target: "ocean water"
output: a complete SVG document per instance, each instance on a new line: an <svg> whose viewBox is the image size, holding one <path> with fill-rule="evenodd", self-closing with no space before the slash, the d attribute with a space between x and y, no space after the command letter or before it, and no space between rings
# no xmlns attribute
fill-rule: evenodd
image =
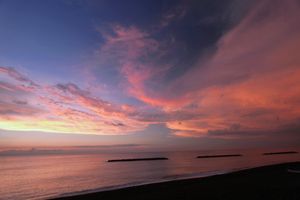
<svg viewBox="0 0 300 200"><path fill-rule="evenodd" d="M0 199L10 200L11 199L44 199L61 196L96 191L106 190L123 187L142 184L194 177L200 177L231 172L236 170L271 164L294 161L300 161L300 154L293 154L266 156L260 155L265 151L259 150L229 150L227 151L210 151L168 152L157 152L153 153L149 152L131 153L84 153L62 154L28 155L17 156L11 155L0 156ZM154 156L164 156L169 158L169 160L146 161L132 162L121 162L111 163L105 162L109 159L146 157L152 157ZM203 159L194 158L199 155L210 154L223 154L225 153L240 153L245 156L239 157L235 157Z"/></svg>

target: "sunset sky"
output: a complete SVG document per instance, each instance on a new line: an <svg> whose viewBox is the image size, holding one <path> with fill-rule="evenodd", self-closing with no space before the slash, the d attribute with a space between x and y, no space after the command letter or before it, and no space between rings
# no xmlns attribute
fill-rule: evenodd
<svg viewBox="0 0 300 200"><path fill-rule="evenodd" d="M113 147L123 145L127 147L153 149L187 149L295 146L300 145L300 2L296 0L224 0L205 0L201 1L195 0L65 0L0 0L0 147L102 145Z"/></svg>

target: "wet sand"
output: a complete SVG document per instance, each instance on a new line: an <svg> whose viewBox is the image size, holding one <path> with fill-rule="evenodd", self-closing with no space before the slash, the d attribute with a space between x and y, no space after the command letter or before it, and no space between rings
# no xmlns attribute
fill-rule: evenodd
<svg viewBox="0 0 300 200"><path fill-rule="evenodd" d="M291 172L300 170L300 162L288 163L262 167L235 172L227 174L201 178L196 178L185 180L180 180L132 187L108 191L85 194L74 196L58 198L59 199L72 199L76 200L87 199L139 199L148 200L153 199L157 200L176 199L181 200L185 199L222 200L230 199L249 200L259 199L270 200L300 200L300 174Z"/></svg>

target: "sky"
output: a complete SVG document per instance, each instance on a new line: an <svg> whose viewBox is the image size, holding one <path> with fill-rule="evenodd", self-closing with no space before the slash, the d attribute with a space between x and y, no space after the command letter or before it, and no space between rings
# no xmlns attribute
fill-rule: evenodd
<svg viewBox="0 0 300 200"><path fill-rule="evenodd" d="M201 1L193 0L47 0L0 0L0 147L102 145L106 147L123 146L141 149L208 149L227 148L300 146L300 2L296 0L281 1L277 0L205 0Z"/></svg>

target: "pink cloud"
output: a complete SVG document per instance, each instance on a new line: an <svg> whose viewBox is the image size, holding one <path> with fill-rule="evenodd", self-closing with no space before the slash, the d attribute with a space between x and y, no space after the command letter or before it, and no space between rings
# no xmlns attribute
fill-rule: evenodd
<svg viewBox="0 0 300 200"><path fill-rule="evenodd" d="M284 3L277 1L262 1L257 3L238 24L222 36L218 42L216 51L205 58L201 54L197 64L176 80L165 83L163 79L172 65L167 64L160 65L158 61L165 52L163 43L153 38L150 33L134 26L126 27L117 25L112 27L112 34L102 32L105 42L97 52L101 67L111 66L116 68L122 79L121 84L127 96L135 98L143 102L143 106L136 106L108 101L77 85L71 83L48 86L39 85L12 68L0 67L0 73L8 79L14 80L0 82L1 96L6 101L0 105L1 117L6 120L0 121L0 128L11 130L39 130L53 132L105 134L127 134L145 129L151 123L161 123L173 131L174 135L185 137L208 137L237 138L243 133L274 132L292 124L299 124L300 110L300 59L298 55L300 48L299 4L295 1L291 0ZM12 102L22 100L23 94L29 104L23 105ZM30 116L32 107L39 111L39 116ZM13 118L7 118L7 113L14 114ZM170 15L166 20L173 20L174 16Z"/></svg>
<svg viewBox="0 0 300 200"><path fill-rule="evenodd" d="M38 86L35 82L31 80L14 69L15 68L10 67L0 66L0 74L5 74L10 77L17 81L22 82L20 83L29 84L25 86L24 85L24 89L26 87L27 88L31 88L38 87Z"/></svg>
<svg viewBox="0 0 300 200"><path fill-rule="evenodd" d="M141 30L134 26L126 27L118 25L112 27L113 34L109 34L105 32L100 31L107 41L105 43L98 52L99 57L98 58L104 66L106 62L110 63L113 62L117 66L119 71L124 79L122 83L122 87L125 88L129 95L134 97L147 104L158 105L161 103L156 98L152 97L156 92L146 85L149 84L155 84L158 80L163 79L164 75L171 66L164 64L164 65L154 62L164 54L163 46L156 40L152 38L150 33Z"/></svg>
<svg viewBox="0 0 300 200"><path fill-rule="evenodd" d="M169 124L170 128L180 131L180 135L194 135L212 130L227 130L232 124L236 123L240 124L242 130L247 131L252 131L275 130L286 124L299 123L300 111L300 104L298 103L300 98L300 59L297 53L300 51L300 38L299 40L300 29L299 22L300 18L298 1L290 1L284 3L277 1L267 1L259 2L246 16L239 24L227 33L219 40L217 52L204 62L200 60L199 67L194 68L174 83L173 90L179 89L178 94L189 94L190 96L179 95L179 99L183 98L190 103L197 104L198 112L205 114L205 118L191 119L193 123L198 122L200 125L186 125L189 121L176 126ZM198 133L192 133L189 131L195 131ZM201 122L206 121L204 126Z"/></svg>
<svg viewBox="0 0 300 200"><path fill-rule="evenodd" d="M290 1L284 5L279 2L264 1L256 3L239 23L221 37L217 44L217 50L205 58L199 54L199 61L193 68L176 80L166 85L161 85L171 65L157 66L156 60L164 54L162 43L152 38L150 33L141 30L133 26L129 27L113 26L113 34L104 34L106 41L99 51L100 59L116 60L119 71L124 79L122 86L126 89L128 96L133 96L156 110L154 115L144 110L136 109L130 113L120 115L145 123L165 123L168 128L174 131L174 135L199 137L209 136L213 131L231 133L238 131L231 129L235 124L239 124L239 132L253 132L271 130L275 130L290 123L296 123L300 115L298 101L300 96L299 91L299 67L300 61L297 55L300 45L299 34L300 30L298 25L299 17L298 11L299 6L296 1ZM84 99L86 105L93 105L92 100ZM119 113L108 107L106 113ZM158 90L153 89L155 84L161 84ZM175 15L170 15L166 20L173 20Z"/></svg>
<svg viewBox="0 0 300 200"><path fill-rule="evenodd" d="M131 132L143 129L146 125L145 123L141 123L128 117L135 110L127 105L117 105L93 96L87 91L81 89L74 84L68 83L70 84L59 84L54 87L48 88L49 94L47 97L42 99L43 103L49 107L54 116L59 117L59 120L72 124L76 124L81 120L83 127L77 126L76 130L81 133L83 132L87 133L102 134L126 134L127 132Z"/></svg>
<svg viewBox="0 0 300 200"><path fill-rule="evenodd" d="M37 85L31 80L12 68L1 67L2 76L5 82L0 82L0 120L0 128L8 130L39 131L69 133L100 134L104 135L115 134L125 134L144 129L148 124L127 117L137 111L131 106L126 104L122 105L114 104L97 97L92 96L89 91L81 89L76 85L71 83L65 84L58 84L54 86ZM29 91L27 87L31 87Z"/></svg>

